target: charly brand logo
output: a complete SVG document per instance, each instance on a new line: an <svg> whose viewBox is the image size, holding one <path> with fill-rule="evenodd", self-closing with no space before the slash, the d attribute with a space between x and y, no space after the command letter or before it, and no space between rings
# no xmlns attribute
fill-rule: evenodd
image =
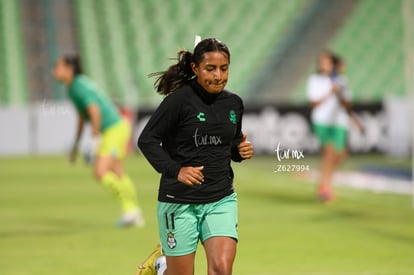
<svg viewBox="0 0 414 275"><path fill-rule="evenodd" d="M229 115L229 120L230 120L232 124L236 124L237 122L237 116L234 110L230 110Z"/></svg>
<svg viewBox="0 0 414 275"><path fill-rule="evenodd" d="M309 171L310 169L308 164L293 164L293 160L297 160L305 158L304 153L302 149L297 149L281 148L281 146L280 142L279 142L276 149L275 148L276 156L278 161L277 168L273 171L276 172L300 172ZM282 164L280 163L284 160L291 160L292 164Z"/></svg>
<svg viewBox="0 0 414 275"><path fill-rule="evenodd" d="M198 121L205 122L206 121L205 114L206 113L200 112L199 113L197 116L197 118L200 120Z"/></svg>

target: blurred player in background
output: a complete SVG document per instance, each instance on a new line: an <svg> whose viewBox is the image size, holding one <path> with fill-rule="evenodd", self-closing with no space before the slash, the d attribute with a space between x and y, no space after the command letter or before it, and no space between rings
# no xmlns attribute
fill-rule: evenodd
<svg viewBox="0 0 414 275"><path fill-rule="evenodd" d="M358 118L352 110L351 100L352 94L349 88L348 81L346 75L346 63L344 59L338 55L332 53L333 72L331 77L334 83L339 86L340 90L337 96L340 101L342 106L348 114L350 120L357 129L362 133L364 132L364 128Z"/></svg>
<svg viewBox="0 0 414 275"><path fill-rule="evenodd" d="M141 210L137 202L136 190L131 180L124 170L123 164L123 160L126 156L127 144L131 134L130 124L122 119L117 109L100 91L90 79L83 75L80 57L77 55L66 55L59 58L56 62L53 72L54 78L67 86L69 97L78 112L78 125L74 144L70 154L70 161L75 162L77 155L79 143L83 130L85 122L90 121L92 130L92 143L89 149L87 158L94 161L94 170L95 178L108 190L116 197L120 204L123 212L122 216L118 223L119 226L127 226L132 225L143 226L144 222Z"/></svg>
<svg viewBox="0 0 414 275"><path fill-rule="evenodd" d="M326 203L332 202L335 198L332 188L332 178L335 171L346 156L346 152L349 118L347 110L350 110L351 93L347 87L343 75L345 67L343 62L340 62L339 58L335 58L332 53L325 51L319 55L317 73L310 76L307 85L307 95L312 107L311 120L313 130L321 145L322 149L322 161L320 170L321 172L318 189L318 195L320 200Z"/></svg>
<svg viewBox="0 0 414 275"><path fill-rule="evenodd" d="M231 274L236 253L238 220L237 215L238 207L237 198L233 186L233 172L230 164L231 160L239 162L252 157L254 148L242 132L243 103L240 97L224 89L228 79L230 60L230 54L226 45L217 39L209 38L199 42L192 53L188 51L178 52L178 63L170 67L167 71L155 74L158 78L155 84L159 93L166 96L145 127L139 139L138 144L144 155L161 176L158 198L158 215L159 233L162 249L166 259L161 256L160 246L140 267L137 274L163 274L168 265L168 275L189 275L194 273L194 262L198 241L202 242L207 256L208 274Z"/></svg>

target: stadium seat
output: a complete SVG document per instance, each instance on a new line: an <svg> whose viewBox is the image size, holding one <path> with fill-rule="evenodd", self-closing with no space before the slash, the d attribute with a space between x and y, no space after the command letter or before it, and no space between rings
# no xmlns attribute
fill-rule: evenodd
<svg viewBox="0 0 414 275"><path fill-rule="evenodd" d="M401 19L401 0L385 1L380 4L374 0L364 0L359 2L327 47L331 49L345 59L347 66L347 73L350 86L353 92L353 99L358 102L381 102L385 95L405 95L404 80L404 64L403 41L404 37L403 30L403 23ZM298 87L299 92L296 96L295 101L306 101L305 84L307 76L304 76L304 80ZM313 67L308 69L310 74L314 69Z"/></svg>
<svg viewBox="0 0 414 275"><path fill-rule="evenodd" d="M18 1L0 0L0 39L1 43L0 52L0 62L1 66L0 75L0 105L22 105L27 103L26 73L24 68L23 55L23 46L21 25L20 12L20 2Z"/></svg>
<svg viewBox="0 0 414 275"><path fill-rule="evenodd" d="M161 98L154 93L153 80L147 78L147 74L165 69L174 62L167 59L175 56L177 51L184 48L192 49L195 34L204 37L216 37L227 43L232 53L232 63L229 88L241 94L253 93L246 90L246 83L252 75L252 71L259 67L283 38L284 32L289 24L299 13L295 12L305 5L307 1L279 1L265 0L258 4L248 0L216 1L215 5L201 0L189 1L182 0L176 1L149 0L145 1L127 0L123 1L83 1L77 0L76 4L81 47L88 73L103 85L109 95L121 100L123 104L131 102L142 106L155 105Z"/></svg>

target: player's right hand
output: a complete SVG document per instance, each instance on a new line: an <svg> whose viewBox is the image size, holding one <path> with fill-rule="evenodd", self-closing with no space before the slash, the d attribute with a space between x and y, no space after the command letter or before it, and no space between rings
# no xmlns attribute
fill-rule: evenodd
<svg viewBox="0 0 414 275"><path fill-rule="evenodd" d="M338 94L341 90L341 89L340 85L339 85L335 83L332 85L332 93L334 94Z"/></svg>
<svg viewBox="0 0 414 275"><path fill-rule="evenodd" d="M189 186L200 185L201 185L204 180L204 176L202 172L204 168L204 166L193 167L189 166L189 167L181 167L177 177L178 181L179 181Z"/></svg>

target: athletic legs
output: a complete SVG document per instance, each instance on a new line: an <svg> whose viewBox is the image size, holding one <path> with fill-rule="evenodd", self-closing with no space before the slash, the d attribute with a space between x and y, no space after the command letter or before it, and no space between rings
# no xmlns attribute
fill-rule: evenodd
<svg viewBox="0 0 414 275"><path fill-rule="evenodd" d="M335 154L335 150L333 146L330 144L328 144L324 146L322 155L321 170L321 178L320 180L321 186L325 186L325 187L329 188L331 187L332 175L333 175L334 163L336 158Z"/></svg>
<svg viewBox="0 0 414 275"><path fill-rule="evenodd" d="M111 156L98 156L95 163L94 170L95 177L102 185L106 189L112 194L113 194L120 204L124 215L120 222L120 225L128 225L139 219L138 225L143 226L143 220L141 216L141 211L138 206L136 192L135 188L129 176L124 173L122 164L122 160L116 159Z"/></svg>
<svg viewBox="0 0 414 275"><path fill-rule="evenodd" d="M235 239L228 237L220 236L218 237L213 237L208 239L204 242L204 246L207 258L208 270L208 275L232 275L232 269L236 253L236 249L237 243ZM150 262L145 261L138 270L137 274L143 275L146 274L169 275L194 275L194 265L195 253L182 256L160 256L156 258L151 258L151 255L148 259ZM165 266L160 270L156 263L161 257L166 257L166 265L167 269L165 271Z"/></svg>
<svg viewBox="0 0 414 275"><path fill-rule="evenodd" d="M324 145L323 151L321 167L320 183L318 189L318 194L320 199L324 202L331 202L335 197L332 190L332 185L333 175L340 165L345 159L347 155L347 153L345 149L340 152L337 152L334 146L330 144Z"/></svg>
<svg viewBox="0 0 414 275"><path fill-rule="evenodd" d="M208 275L232 275L232 268L236 253L236 249L237 243L233 238L227 237L214 237L207 239L204 243L204 247L206 252L208 267Z"/></svg>
<svg viewBox="0 0 414 275"><path fill-rule="evenodd" d="M194 265L195 253L192 253L187 255L181 256L166 256L167 265L167 269L164 275L193 275L194 273Z"/></svg>

